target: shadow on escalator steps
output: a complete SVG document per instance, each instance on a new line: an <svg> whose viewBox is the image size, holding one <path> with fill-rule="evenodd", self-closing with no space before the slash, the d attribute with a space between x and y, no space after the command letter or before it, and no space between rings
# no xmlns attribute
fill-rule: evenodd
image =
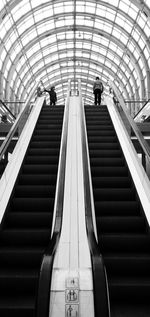
<svg viewBox="0 0 150 317"><path fill-rule="evenodd" d="M85 111L89 150L95 208L98 237L100 251L103 256L108 279L110 302L111 317L150 317L150 239L149 228L140 202L127 165L112 122L106 106L96 107L90 107L86 106Z"/></svg>

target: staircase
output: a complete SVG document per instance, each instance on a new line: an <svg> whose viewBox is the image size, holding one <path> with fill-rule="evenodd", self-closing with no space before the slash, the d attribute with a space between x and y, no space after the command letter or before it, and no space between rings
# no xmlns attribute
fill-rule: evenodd
<svg viewBox="0 0 150 317"><path fill-rule="evenodd" d="M42 109L33 134L11 197L6 210L2 224L0 234L0 317L31 317L36 316L36 300L39 274L42 257L50 239L53 213L55 192L58 163L63 117L64 107L62 106L52 108L45 105Z"/></svg>
<svg viewBox="0 0 150 317"><path fill-rule="evenodd" d="M150 241L149 228L141 205L120 145L108 111L106 106L96 107L90 107L86 106L85 111L90 159L94 199L96 218L98 237L100 251L103 256L107 272L110 300L110 305L111 317L150 317ZM99 293L99 299L101 298Z"/></svg>

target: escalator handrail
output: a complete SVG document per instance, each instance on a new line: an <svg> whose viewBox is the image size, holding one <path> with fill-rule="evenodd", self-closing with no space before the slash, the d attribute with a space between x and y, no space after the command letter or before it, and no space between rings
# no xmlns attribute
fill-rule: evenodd
<svg viewBox="0 0 150 317"><path fill-rule="evenodd" d="M13 125L7 135L5 139L0 148L0 162L1 160L5 154L11 141L19 126L21 121L22 121L22 119L28 108L30 103L31 99L33 96L37 87L38 87L39 83L39 82L35 84L34 87L31 92L28 98L24 108L20 113L16 119Z"/></svg>
<svg viewBox="0 0 150 317"><path fill-rule="evenodd" d="M55 200L54 209L54 223L52 231L52 236L50 240L49 239L49 244L44 253L41 265L39 280L37 299L36 316L39 317L48 317L49 315L50 288L52 275L53 264L55 252L57 248L61 231L62 217L63 208L64 188L65 180L66 158L67 144L68 124L69 110L70 88L70 80L68 86L68 92L65 105L61 141L59 159L57 179L56 188Z"/></svg>
<svg viewBox="0 0 150 317"><path fill-rule="evenodd" d="M89 161L89 155L87 139L87 134L85 120L85 115L82 100L81 101L80 109L81 113L81 120L82 142L83 164L84 191L85 209L86 224L88 240L91 254L92 263L93 277L94 297L95 317L110 317L109 299L107 279L105 268L102 256L100 252L96 238L96 233L94 228L92 207L94 209L94 204L92 203L93 197L91 189L91 175ZM79 96L81 96L81 85L79 81ZM95 215L95 210L94 213Z"/></svg>
<svg viewBox="0 0 150 317"><path fill-rule="evenodd" d="M147 158L149 165L150 163L150 148L148 144L144 138L139 128L135 122L132 118L127 111L123 98L120 95L117 88L113 83L114 82L109 81L109 83L111 87L115 93L116 96L118 101L119 101L119 105L120 105L126 117L126 118L138 140L138 141L140 144L143 151ZM115 106L115 103L114 104Z"/></svg>

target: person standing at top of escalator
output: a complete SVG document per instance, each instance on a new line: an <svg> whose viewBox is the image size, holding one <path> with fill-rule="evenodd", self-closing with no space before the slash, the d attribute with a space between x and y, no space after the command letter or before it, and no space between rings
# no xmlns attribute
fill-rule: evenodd
<svg viewBox="0 0 150 317"><path fill-rule="evenodd" d="M93 93L95 97L95 102L94 102L96 106L97 104L100 105L101 103L101 95L103 91L103 85L99 78L100 77L96 77L96 79L93 85Z"/></svg>
<svg viewBox="0 0 150 317"><path fill-rule="evenodd" d="M46 89L44 89L44 93L45 92L49 93L50 99L50 106L54 105L55 106L57 99L57 95L55 91L55 87L53 85L50 90Z"/></svg>

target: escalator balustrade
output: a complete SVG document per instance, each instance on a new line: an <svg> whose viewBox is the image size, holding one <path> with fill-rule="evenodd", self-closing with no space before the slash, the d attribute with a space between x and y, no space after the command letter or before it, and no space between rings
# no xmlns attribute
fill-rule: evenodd
<svg viewBox="0 0 150 317"><path fill-rule="evenodd" d="M94 200L99 248L104 260L107 274L110 300L110 307L111 317L146 317L150 316L150 239L149 228L146 219L127 165L112 122L106 106L96 107L90 107L86 106L85 111L90 161Z"/></svg>
<svg viewBox="0 0 150 317"><path fill-rule="evenodd" d="M38 282L42 257L50 239L54 204L55 193L61 136L64 108L63 106L52 108L44 106L41 111L34 131L30 142L13 191L10 199L1 225L0 238L0 317L32 317L36 316L36 301L38 286Z"/></svg>

